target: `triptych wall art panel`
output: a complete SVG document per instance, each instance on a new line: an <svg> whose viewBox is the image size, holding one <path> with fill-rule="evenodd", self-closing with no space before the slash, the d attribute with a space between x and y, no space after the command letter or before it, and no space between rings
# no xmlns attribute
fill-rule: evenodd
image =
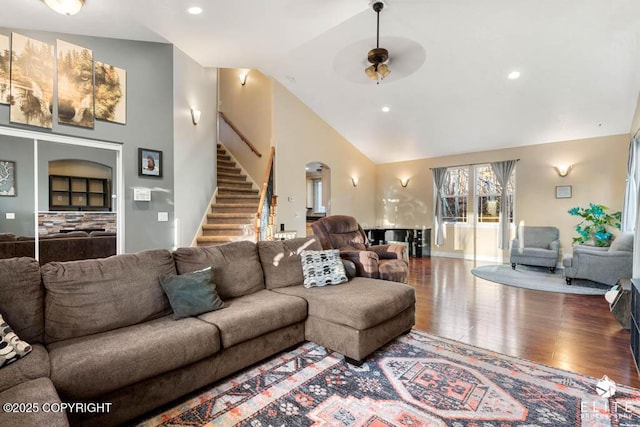
<svg viewBox="0 0 640 427"><path fill-rule="evenodd" d="M0 104L9 104L10 96L10 50L9 37L4 35L0 35Z"/></svg>
<svg viewBox="0 0 640 427"><path fill-rule="evenodd" d="M46 128L52 129L53 91L54 69L54 49L53 45L29 38L16 33L12 33L11 81L10 88L11 93L10 114L10 121Z"/></svg>
<svg viewBox="0 0 640 427"><path fill-rule="evenodd" d="M10 38L0 34L0 104L10 104L10 122L52 129L53 125L54 97L54 66L57 66L57 119L59 124L76 126L93 129L95 119L126 125L126 70L115 66L96 61L94 71L94 54L92 50L60 40L56 40L55 53L53 45L30 38L14 32Z"/></svg>
<svg viewBox="0 0 640 427"><path fill-rule="evenodd" d="M57 39L57 71L58 93L58 123L89 128L94 128L94 96L93 73L93 54L91 50L65 42Z"/></svg>
<svg viewBox="0 0 640 427"><path fill-rule="evenodd" d="M95 62L95 94L96 98L95 115L97 119L126 124L126 70L100 62Z"/></svg>

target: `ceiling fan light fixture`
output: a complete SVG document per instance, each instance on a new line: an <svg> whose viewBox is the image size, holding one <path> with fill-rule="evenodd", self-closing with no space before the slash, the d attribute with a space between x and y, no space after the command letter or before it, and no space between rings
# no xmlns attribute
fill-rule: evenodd
<svg viewBox="0 0 640 427"><path fill-rule="evenodd" d="M378 67L378 73L383 77L381 78L386 78L390 73L390 71L387 65L388 64L380 64Z"/></svg>
<svg viewBox="0 0 640 427"><path fill-rule="evenodd" d="M85 0L42 0L48 7L57 12L61 14L69 16L74 15L79 12L84 5Z"/></svg>
<svg viewBox="0 0 640 427"><path fill-rule="evenodd" d="M386 77L391 73L387 65L385 64L389 58L389 54L387 49L381 48L379 46L380 18L380 12L384 6L384 2L378 1L373 3L372 7L377 15L376 40L376 48L369 50L367 58L372 65L365 69L365 74L371 79L377 81Z"/></svg>
<svg viewBox="0 0 640 427"><path fill-rule="evenodd" d="M373 80L377 80L378 79L378 75L374 65L371 65L365 69L365 73L369 78Z"/></svg>

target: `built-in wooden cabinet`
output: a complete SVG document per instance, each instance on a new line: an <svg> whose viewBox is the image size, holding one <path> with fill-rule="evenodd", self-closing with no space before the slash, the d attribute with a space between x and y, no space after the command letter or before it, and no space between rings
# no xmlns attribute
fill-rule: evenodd
<svg viewBox="0 0 640 427"><path fill-rule="evenodd" d="M52 211L76 210L81 211L111 211L109 184L109 179L56 175L49 175L49 209Z"/></svg>

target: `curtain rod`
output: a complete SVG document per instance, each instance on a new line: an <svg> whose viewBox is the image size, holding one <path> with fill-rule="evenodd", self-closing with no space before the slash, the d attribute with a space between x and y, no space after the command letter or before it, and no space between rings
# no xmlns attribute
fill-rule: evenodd
<svg viewBox="0 0 640 427"><path fill-rule="evenodd" d="M476 165L489 164L494 162L478 162L476 163L470 163L455 165L446 166L442 166L442 167L449 168L459 167L468 166L474 166ZM520 161L520 159L515 159L516 162ZM431 170L435 168L429 168ZM504 160L507 161L509 160Z"/></svg>

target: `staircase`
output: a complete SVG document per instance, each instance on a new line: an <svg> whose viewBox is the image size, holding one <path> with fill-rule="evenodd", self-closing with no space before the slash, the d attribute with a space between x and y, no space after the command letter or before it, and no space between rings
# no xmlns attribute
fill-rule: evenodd
<svg viewBox="0 0 640 427"><path fill-rule="evenodd" d="M203 225L203 234L197 240L197 246L211 246L241 240L254 240L253 231L254 218L258 208L260 197L258 190L253 188L252 183L247 180L247 176L242 174L240 169L222 145L217 144L217 178L218 190L216 201L211 207L211 212L207 214L207 224Z"/></svg>

